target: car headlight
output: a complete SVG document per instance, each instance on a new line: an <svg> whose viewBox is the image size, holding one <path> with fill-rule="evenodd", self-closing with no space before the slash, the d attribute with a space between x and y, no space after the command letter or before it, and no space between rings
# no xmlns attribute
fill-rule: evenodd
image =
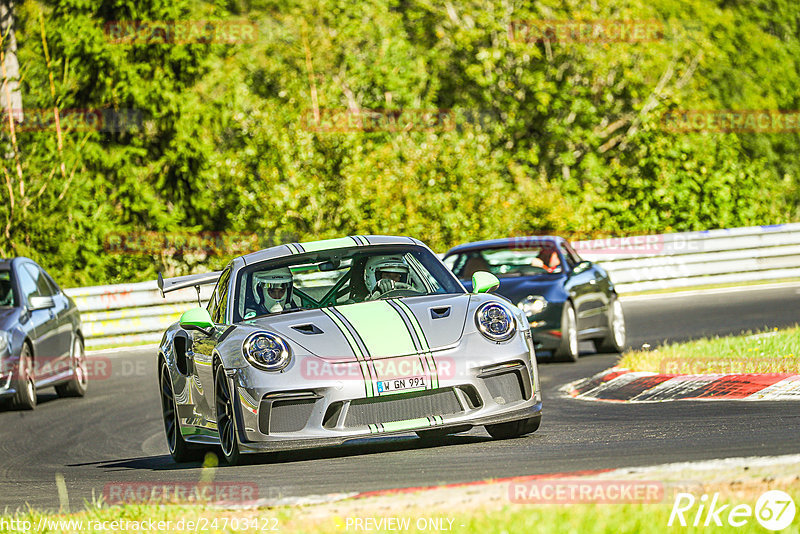
<svg viewBox="0 0 800 534"><path fill-rule="evenodd" d="M9 332L4 331L0 331L0 354L4 353L10 345L10 339L11 337Z"/></svg>
<svg viewBox="0 0 800 534"><path fill-rule="evenodd" d="M529 295L518 303L517 306L529 318L542 312L547 306L547 300L540 296Z"/></svg>
<svg viewBox="0 0 800 534"><path fill-rule="evenodd" d="M287 343L277 335L266 332L255 332L247 337L243 344L243 352L246 359L256 368L267 371L279 371L285 368L289 363L291 359L291 351Z"/></svg>
<svg viewBox="0 0 800 534"><path fill-rule="evenodd" d="M479 307L476 313L476 324L481 333L487 338L492 341L500 342L508 340L512 338L516 331L516 322L512 313L501 304L494 302L490 302L484 304Z"/></svg>

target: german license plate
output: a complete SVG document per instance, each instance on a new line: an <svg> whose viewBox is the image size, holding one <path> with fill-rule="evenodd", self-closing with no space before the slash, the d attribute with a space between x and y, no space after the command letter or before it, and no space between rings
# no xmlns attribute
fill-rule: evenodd
<svg viewBox="0 0 800 534"><path fill-rule="evenodd" d="M425 376L416 376L414 377L407 377L384 380L377 381L378 394L387 393L413 389L419 389L427 387L426 386Z"/></svg>

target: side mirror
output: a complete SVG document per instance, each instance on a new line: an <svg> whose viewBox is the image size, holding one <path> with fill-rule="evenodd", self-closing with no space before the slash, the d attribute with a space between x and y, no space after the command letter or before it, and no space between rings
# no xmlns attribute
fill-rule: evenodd
<svg viewBox="0 0 800 534"><path fill-rule="evenodd" d="M592 264L590 261L584 260L577 264L572 270L572 274L579 274L585 271L590 268Z"/></svg>
<svg viewBox="0 0 800 534"><path fill-rule="evenodd" d="M55 305L53 298L49 296L34 296L29 298L29 304L28 309L32 311L53 308Z"/></svg>
<svg viewBox="0 0 800 534"><path fill-rule="evenodd" d="M494 275L485 271L478 271L473 274L472 278L473 292L474 294L490 292L500 286L500 280Z"/></svg>
<svg viewBox="0 0 800 534"><path fill-rule="evenodd" d="M179 321L182 328L186 330L195 330L200 331L209 336L211 336L213 332L214 324L207 310L199 307L188 310L182 314Z"/></svg>

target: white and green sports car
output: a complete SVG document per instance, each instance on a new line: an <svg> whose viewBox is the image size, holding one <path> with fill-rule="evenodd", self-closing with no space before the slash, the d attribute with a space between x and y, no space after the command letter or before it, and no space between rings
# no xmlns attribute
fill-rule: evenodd
<svg viewBox="0 0 800 534"><path fill-rule="evenodd" d="M206 308L190 309L165 332L158 353L159 382L166 435L171 456L178 462L194 459L205 447L220 447L228 464L236 464L242 454L340 444L353 439L414 431L422 438L465 431L481 425L495 438L515 437L535 431L540 424L542 406L529 324L520 311L504 298L488 293L500 284L490 273L476 272L470 294L429 248L419 241L409 237L357 236L344 238L277 246L233 259L221 272L158 280L162 294L183 288L217 284Z"/></svg>

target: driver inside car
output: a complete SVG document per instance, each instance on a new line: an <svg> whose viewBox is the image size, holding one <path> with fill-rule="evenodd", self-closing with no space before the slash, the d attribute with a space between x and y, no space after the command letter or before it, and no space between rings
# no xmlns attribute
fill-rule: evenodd
<svg viewBox="0 0 800 534"><path fill-rule="evenodd" d="M399 257L376 257L367 261L365 269L366 286L372 290L372 292L368 300L374 300L394 290L412 289L409 279L409 266Z"/></svg>
<svg viewBox="0 0 800 534"><path fill-rule="evenodd" d="M543 248L539 254L538 258L541 262L544 269L551 273L555 271L560 265L560 259L557 252L554 248L547 248Z"/></svg>
<svg viewBox="0 0 800 534"><path fill-rule="evenodd" d="M249 305L244 319L271 313L277 313L295 307L292 301L293 278L289 267L255 274L253 280L254 293L258 302Z"/></svg>

